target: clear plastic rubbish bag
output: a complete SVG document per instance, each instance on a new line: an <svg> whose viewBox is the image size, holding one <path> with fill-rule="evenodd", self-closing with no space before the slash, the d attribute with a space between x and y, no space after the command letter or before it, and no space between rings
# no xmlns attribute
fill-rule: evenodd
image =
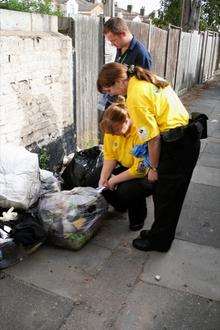
<svg viewBox="0 0 220 330"><path fill-rule="evenodd" d="M108 207L104 197L95 189L91 187L77 187L69 191L64 191L48 194L41 198L39 205L39 215L43 222L45 230L47 231L49 241L54 245L73 250L78 250L87 242L91 239L99 228L103 221L103 216L106 212Z"/></svg>
<svg viewBox="0 0 220 330"><path fill-rule="evenodd" d="M43 195L47 193L59 192L61 189L61 184L58 179L54 176L52 172L45 170L40 169L40 180L41 184L40 191L40 195Z"/></svg>

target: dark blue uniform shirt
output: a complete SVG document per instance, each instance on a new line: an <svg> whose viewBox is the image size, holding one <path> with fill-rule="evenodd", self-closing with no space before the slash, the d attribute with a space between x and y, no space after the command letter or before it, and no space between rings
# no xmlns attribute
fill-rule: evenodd
<svg viewBox="0 0 220 330"><path fill-rule="evenodd" d="M133 39L132 39L129 47L122 55L120 49L117 50L116 59L115 57L115 62L119 62L119 63L131 65L140 66L147 69L150 69L152 64L152 60L151 56L149 52L144 46L141 42L139 42L133 35Z"/></svg>

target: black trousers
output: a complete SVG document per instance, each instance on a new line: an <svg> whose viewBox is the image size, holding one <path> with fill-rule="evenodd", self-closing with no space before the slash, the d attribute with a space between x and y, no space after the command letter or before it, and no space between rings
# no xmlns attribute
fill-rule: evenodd
<svg viewBox="0 0 220 330"><path fill-rule="evenodd" d="M154 184L148 182L146 178L139 178L120 183L114 191L107 189L102 192L103 195L109 204L111 204L115 209L120 211L124 211L128 210L128 214L130 226L138 225L139 224L143 224L147 215L146 198L147 197L153 194ZM120 168L117 174L122 171L127 169L125 168Z"/></svg>
<svg viewBox="0 0 220 330"><path fill-rule="evenodd" d="M192 136L192 134L187 129L184 133L183 137L176 141L172 142L166 142L162 140L161 145L161 151L158 172L158 181L156 184L153 196L154 204L154 223L153 223L149 233L149 239L156 248L169 249L175 236L175 232L178 222L184 200L191 178L195 166L199 156L200 148L200 141L199 137Z"/></svg>

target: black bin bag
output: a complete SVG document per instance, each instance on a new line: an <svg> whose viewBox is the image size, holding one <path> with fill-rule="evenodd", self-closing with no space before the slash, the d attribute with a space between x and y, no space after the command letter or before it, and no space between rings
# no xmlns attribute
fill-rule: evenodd
<svg viewBox="0 0 220 330"><path fill-rule="evenodd" d="M62 175L63 182L62 189L69 190L75 187L90 187L97 188L103 164L103 155L101 146L94 146L94 147L76 152L76 153L71 161L67 166L64 171Z"/></svg>

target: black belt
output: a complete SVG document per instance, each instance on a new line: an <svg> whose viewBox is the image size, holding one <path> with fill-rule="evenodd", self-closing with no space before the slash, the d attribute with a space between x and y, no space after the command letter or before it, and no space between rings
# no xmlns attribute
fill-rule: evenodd
<svg viewBox="0 0 220 330"><path fill-rule="evenodd" d="M189 121L189 125L177 127L161 133L161 135L162 139L166 142L173 142L178 140L184 137L184 135L189 134L192 139L194 140L199 139L203 139L207 138L207 123L208 117L204 114L196 112L191 113L192 117Z"/></svg>
<svg viewBox="0 0 220 330"><path fill-rule="evenodd" d="M187 124L187 126L183 126L177 127L161 133L161 135L162 139L166 142L173 142L178 140L182 138L183 137L188 126Z"/></svg>

